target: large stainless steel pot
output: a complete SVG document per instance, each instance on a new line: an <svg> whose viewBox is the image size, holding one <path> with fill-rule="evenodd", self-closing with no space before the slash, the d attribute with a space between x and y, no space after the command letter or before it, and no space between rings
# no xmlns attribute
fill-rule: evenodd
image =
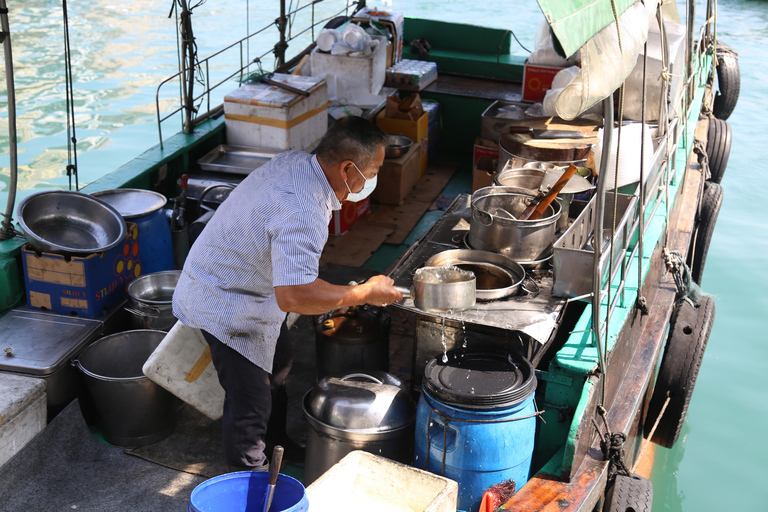
<svg viewBox="0 0 768 512"><path fill-rule="evenodd" d="M175 288L180 276L181 271L163 271L142 276L132 281L127 287L128 301L126 309L130 315L131 327L137 329L151 329L168 331L177 321L172 311L172 299Z"/></svg>
<svg viewBox="0 0 768 512"><path fill-rule="evenodd" d="M432 312L463 311L474 306L476 298L476 279L473 273L456 267L443 266L439 267L425 267L417 270L413 279L413 284L411 288L396 287L404 296L412 298L415 307L423 311Z"/></svg>
<svg viewBox="0 0 768 512"><path fill-rule="evenodd" d="M367 306L349 308L347 311L337 310L317 317L315 328L316 333L317 375L318 380L328 376L339 377L354 371L376 370L385 371L389 369L389 334L391 318L384 308Z"/></svg>
<svg viewBox="0 0 768 512"><path fill-rule="evenodd" d="M508 257L521 264L544 260L552 255L557 221L560 215L561 209L560 203L554 200L539 220L519 220L515 218L522 213L532 198L530 195L519 194L515 190L504 187L488 187L477 190L472 196L470 228L468 239L469 246L474 249L496 252Z"/></svg>
<svg viewBox="0 0 768 512"><path fill-rule="evenodd" d="M368 372L348 375L341 378L324 378L303 397L304 413L310 427L308 432L304 473L305 485L313 482L351 451L362 450L407 464L413 462L414 424L416 417L416 407L403 382L392 375L382 372Z"/></svg>
<svg viewBox="0 0 768 512"><path fill-rule="evenodd" d="M171 434L175 426L175 417L179 402L175 396L146 377L142 371L143 365L165 337L166 332L151 330L135 330L110 335L96 341L85 349L74 362L83 374L87 389L104 427L104 434L108 441L119 446L142 446L157 442Z"/></svg>

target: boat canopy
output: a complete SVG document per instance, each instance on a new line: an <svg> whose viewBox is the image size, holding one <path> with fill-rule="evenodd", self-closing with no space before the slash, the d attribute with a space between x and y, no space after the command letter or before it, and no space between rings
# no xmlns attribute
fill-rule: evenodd
<svg viewBox="0 0 768 512"><path fill-rule="evenodd" d="M555 107L558 116L568 120L574 119L611 94L620 87L631 73L647 39L650 27L656 15L659 0L647 0L643 2L634 2L630 0L615 0L617 11L614 17L612 0L538 0L555 37L569 57L580 49L580 71L560 93L554 90L547 93L557 93ZM621 29L617 30L616 18Z"/></svg>
<svg viewBox="0 0 768 512"><path fill-rule="evenodd" d="M595 35L613 22L631 6L638 2L634 0L537 0L540 7L556 38L563 50L566 57L570 57ZM616 13L614 16L613 7L615 1Z"/></svg>

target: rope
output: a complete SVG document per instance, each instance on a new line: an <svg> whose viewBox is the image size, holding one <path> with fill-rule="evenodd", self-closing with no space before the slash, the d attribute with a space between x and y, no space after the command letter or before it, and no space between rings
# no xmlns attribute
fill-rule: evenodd
<svg viewBox="0 0 768 512"><path fill-rule="evenodd" d="M642 458L647 447L650 444L654 434L665 412L667 407L670 402L671 398L668 393L667 397L657 418L648 436L643 441L642 447L632 467L632 473L636 470L637 466Z"/></svg>
<svg viewBox="0 0 768 512"><path fill-rule="evenodd" d="M507 34L511 34L520 47L529 53L533 53L525 47L518 38L515 33L511 30L506 30L501 39L497 48L497 64L499 68L506 72L510 74L516 74L516 72L511 71L506 68L501 64L500 60L501 50L505 39Z"/></svg>
<svg viewBox="0 0 768 512"><path fill-rule="evenodd" d="M702 140L698 139L694 140L693 150L697 157L698 162L702 169L705 175L705 179L708 180L711 178L711 171L709 166L708 157L705 146Z"/></svg>
<svg viewBox="0 0 768 512"><path fill-rule="evenodd" d="M616 433L611 433L607 420L607 410L600 404L597 409L605 426L606 432L604 435L593 416L592 422L600 439L600 446L604 456L604 460L609 461L608 478L608 483L606 487L610 485L618 474L629 476L630 472L625 462L624 442L627 440L625 434L620 432Z"/></svg>
<svg viewBox="0 0 768 512"><path fill-rule="evenodd" d="M669 251L665 248L663 252L664 259L667 270L672 273L677 290L677 298L684 298L693 303L698 303L702 296L702 291L692 278L691 271L680 251Z"/></svg>
<svg viewBox="0 0 768 512"><path fill-rule="evenodd" d="M443 427L443 441L442 452L441 471L440 475L444 477L447 449L447 438L448 426L451 421L473 423L486 424L505 423L539 417L547 410L541 411L537 411L533 414L519 417L494 420L467 419L451 417L433 408L432 408L427 419L427 443L426 456L423 468L426 470L430 459L431 445L431 440L430 427L432 423L433 413L441 420Z"/></svg>
<svg viewBox="0 0 768 512"><path fill-rule="evenodd" d="M79 186L77 162L77 144L75 118L74 103L74 92L72 71L70 38L69 34L67 0L62 0L65 53L65 93L66 113L67 135L67 161L66 170L69 181L69 189L72 190L72 180L73 174L75 179L75 191L79 190Z"/></svg>
<svg viewBox="0 0 768 512"><path fill-rule="evenodd" d="M643 271L643 266L645 219L645 186L644 163L645 141L644 132L646 124L646 116L647 100L646 96L648 47L647 40L644 44L643 72L642 87L641 120L641 126L643 130L641 134L640 151L640 171L639 192L638 247L638 286L636 302L636 308L640 311L642 316L646 316L649 312L646 299L641 295Z"/></svg>

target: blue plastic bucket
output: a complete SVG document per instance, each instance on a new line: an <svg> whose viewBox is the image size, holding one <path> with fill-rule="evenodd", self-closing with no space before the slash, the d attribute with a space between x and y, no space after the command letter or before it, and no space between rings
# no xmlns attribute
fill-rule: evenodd
<svg viewBox="0 0 768 512"><path fill-rule="evenodd" d="M166 270L173 270L175 266L170 225L163 208L167 201L166 197L159 193L147 190L126 188L100 191L91 194L113 206L123 217L128 222L137 223L139 231L137 248L140 252L141 274L148 274ZM138 257L138 252L132 257Z"/></svg>
<svg viewBox="0 0 768 512"><path fill-rule="evenodd" d="M430 365L450 367L434 360L425 369L425 382L417 410L414 466L457 481L459 485L458 510L476 512L479 508L483 492L494 484L513 479L518 490L528 481L535 440L536 414L534 401L535 379L531 365L526 360L512 362L512 356L506 355L513 373L518 372L516 377L508 378L505 383L514 382L513 386L505 387L505 393L481 395L483 383L470 372L467 379L460 375L461 368L451 374L445 371L431 381L446 383L446 387L437 391L430 383ZM450 385L466 380L478 386L479 403L474 403L466 396L460 396L460 390ZM455 351L450 357L463 359L470 351ZM451 405L444 402L454 400L465 403ZM474 373L487 375L493 371L477 371ZM508 397L505 403L500 399L504 396ZM483 404L484 399L492 404Z"/></svg>
<svg viewBox="0 0 768 512"><path fill-rule="evenodd" d="M145 216L129 219L138 225L139 231L138 240L141 254L140 258L142 269L142 274L148 274L168 270L173 270L175 266L170 226L164 211L160 209Z"/></svg>
<svg viewBox="0 0 768 512"><path fill-rule="evenodd" d="M192 491L188 505L187 512L263 512L269 478L269 472L237 472L218 476L201 483ZM309 505L304 486L297 480L287 475L279 474L271 506L269 512L303 512L309 510Z"/></svg>

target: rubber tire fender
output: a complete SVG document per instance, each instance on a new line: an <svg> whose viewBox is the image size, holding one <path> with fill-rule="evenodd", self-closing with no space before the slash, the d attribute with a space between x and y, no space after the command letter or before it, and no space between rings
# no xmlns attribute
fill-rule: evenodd
<svg viewBox="0 0 768 512"><path fill-rule="evenodd" d="M705 182L702 196L700 212L698 218L695 240L692 252L692 260L690 265L692 278L697 284L701 285L703 277L704 268L706 261L709 248L723 200L723 189L721 185L711 182Z"/></svg>
<svg viewBox="0 0 768 512"><path fill-rule="evenodd" d="M706 149L709 164L710 174L709 181L720 184L726 169L732 144L732 132L730 124L726 121L715 118L709 118L708 131Z"/></svg>
<svg viewBox="0 0 768 512"><path fill-rule="evenodd" d="M738 57L726 44L718 43L716 54L717 60L717 65L718 91L714 99L712 113L718 118L722 120L727 120L732 113L738 101L740 92L740 73Z"/></svg>
<svg viewBox="0 0 768 512"><path fill-rule="evenodd" d="M670 321L670 329L655 388L649 404L644 426L646 436L648 436L661 411L663 405L669 395L670 401L659 423L651 441L666 448L672 448L678 438L683 425L714 321L715 315L714 299L704 295L698 304L692 304L688 299L680 299L675 305Z"/></svg>
<svg viewBox="0 0 768 512"><path fill-rule="evenodd" d="M630 476L620 475L616 476L613 484L607 491L605 497L605 505L602 510L605 512L651 512L653 500L653 492L652 483L647 479L635 474L630 474Z"/></svg>

